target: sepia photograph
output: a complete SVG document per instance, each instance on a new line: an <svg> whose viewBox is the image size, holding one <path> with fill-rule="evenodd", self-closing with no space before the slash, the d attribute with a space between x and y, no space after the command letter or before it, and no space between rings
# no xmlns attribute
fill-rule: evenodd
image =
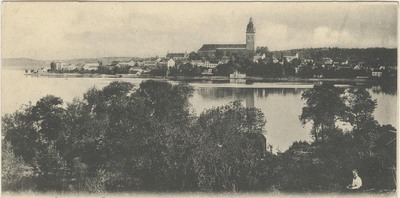
<svg viewBox="0 0 400 198"><path fill-rule="evenodd" d="M399 110L397 93L398 37L398 2L131 2L1 2L1 197L208 197L397 197L397 177Z"/></svg>

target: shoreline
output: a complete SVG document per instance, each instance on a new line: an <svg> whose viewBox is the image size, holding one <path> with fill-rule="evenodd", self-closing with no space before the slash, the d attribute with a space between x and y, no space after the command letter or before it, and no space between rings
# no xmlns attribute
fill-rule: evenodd
<svg viewBox="0 0 400 198"><path fill-rule="evenodd" d="M163 79L175 81L195 81L199 80L208 81L224 81L243 82L247 81L252 82L301 82L308 83L323 82L346 83L390 83L390 81L386 81L378 79L362 78L355 78L351 79L341 78L304 78L292 77L272 78L258 77L250 76L243 78L230 78L226 76L207 76L195 77L175 76L171 76L167 77L163 76L140 76L133 74L117 74L113 75L107 74L91 74L87 73L83 74L75 73L54 73L40 74L24 73L25 76L39 77L50 78L134 78L159 79Z"/></svg>

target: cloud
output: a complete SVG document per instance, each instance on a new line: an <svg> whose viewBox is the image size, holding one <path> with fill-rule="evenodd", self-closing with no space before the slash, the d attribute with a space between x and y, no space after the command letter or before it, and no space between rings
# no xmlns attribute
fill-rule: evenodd
<svg viewBox="0 0 400 198"><path fill-rule="evenodd" d="M265 45L269 47L270 48L274 48L276 49L281 44L287 42L288 38L289 31L289 27L287 25L281 24L271 23L268 23L264 24L260 24L259 27L261 27L256 29L257 33L256 37L258 45L264 46Z"/></svg>
<svg viewBox="0 0 400 198"><path fill-rule="evenodd" d="M198 50L204 43L245 43L245 30L249 17L253 17L256 30L256 46L268 46L270 50L310 47L397 47L397 4L389 3L291 3L261 2L227 2L223 3L195 2L154 2L150 3L140 2L98 2L94 3L44 2L39 3L21 2L4 2L2 9L2 52L3 57L27 57L37 59L49 59L112 56L146 56L163 55L168 51L176 52Z"/></svg>
<svg viewBox="0 0 400 198"><path fill-rule="evenodd" d="M312 40L313 46L321 47L342 46L347 43L352 42L355 40L349 32L345 30L337 31L325 26L320 26L322 27L315 28L313 31L313 35Z"/></svg>

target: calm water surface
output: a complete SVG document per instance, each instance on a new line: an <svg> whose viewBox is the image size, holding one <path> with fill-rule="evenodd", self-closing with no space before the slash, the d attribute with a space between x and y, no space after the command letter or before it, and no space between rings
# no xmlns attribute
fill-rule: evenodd
<svg viewBox="0 0 400 198"><path fill-rule="evenodd" d="M298 119L305 102L301 100L301 93L305 90L312 88L313 84L303 83L254 83L236 82L194 82L190 83L195 89L193 96L190 100L194 111L199 114L205 109L227 104L231 101L238 99L242 101L245 106L260 108L263 112L267 121L266 129L267 131L267 142L272 145L275 151L279 150L283 151L287 149L293 141L302 140L311 140L309 136L310 126L303 126ZM117 79L95 78L41 78L26 76L23 75L23 71L17 70L2 70L2 106L2 116L6 113L12 113L22 105L30 102L34 103L45 95L51 94L60 97L66 102L70 102L76 97L82 98L83 93L92 87L102 88L111 82L117 80L127 81L137 85L144 79L122 78ZM386 91L379 86L372 86L367 88L371 94L373 99L377 99L378 105L374 115L380 124L390 124L397 127L397 91Z"/></svg>

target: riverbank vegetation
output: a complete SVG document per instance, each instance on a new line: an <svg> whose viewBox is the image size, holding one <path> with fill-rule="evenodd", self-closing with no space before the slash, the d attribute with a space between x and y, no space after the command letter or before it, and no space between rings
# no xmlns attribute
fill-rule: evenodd
<svg viewBox="0 0 400 198"><path fill-rule="evenodd" d="M313 124L310 134L314 139L310 142L294 142L287 151L272 153L265 138L267 121L260 109L244 107L239 100L225 105L206 110L198 116L192 112L188 99L192 96L193 88L184 82L174 85L167 82L150 80L142 82L137 88L131 83L115 81L102 89L91 88L82 97L66 104L61 98L51 95L45 96L35 104L28 104L16 112L2 116L2 191L75 192L130 192L134 191L169 192L269 192L273 191L294 192L341 192L352 180L351 170L356 168L363 180L363 188L367 191L383 191L395 189L396 151L396 129L389 125L380 125L372 116L377 103L364 88L344 89L329 83L316 84L313 89L305 91L302 96L305 105L298 121ZM345 123L350 127L341 129L336 123Z"/></svg>

